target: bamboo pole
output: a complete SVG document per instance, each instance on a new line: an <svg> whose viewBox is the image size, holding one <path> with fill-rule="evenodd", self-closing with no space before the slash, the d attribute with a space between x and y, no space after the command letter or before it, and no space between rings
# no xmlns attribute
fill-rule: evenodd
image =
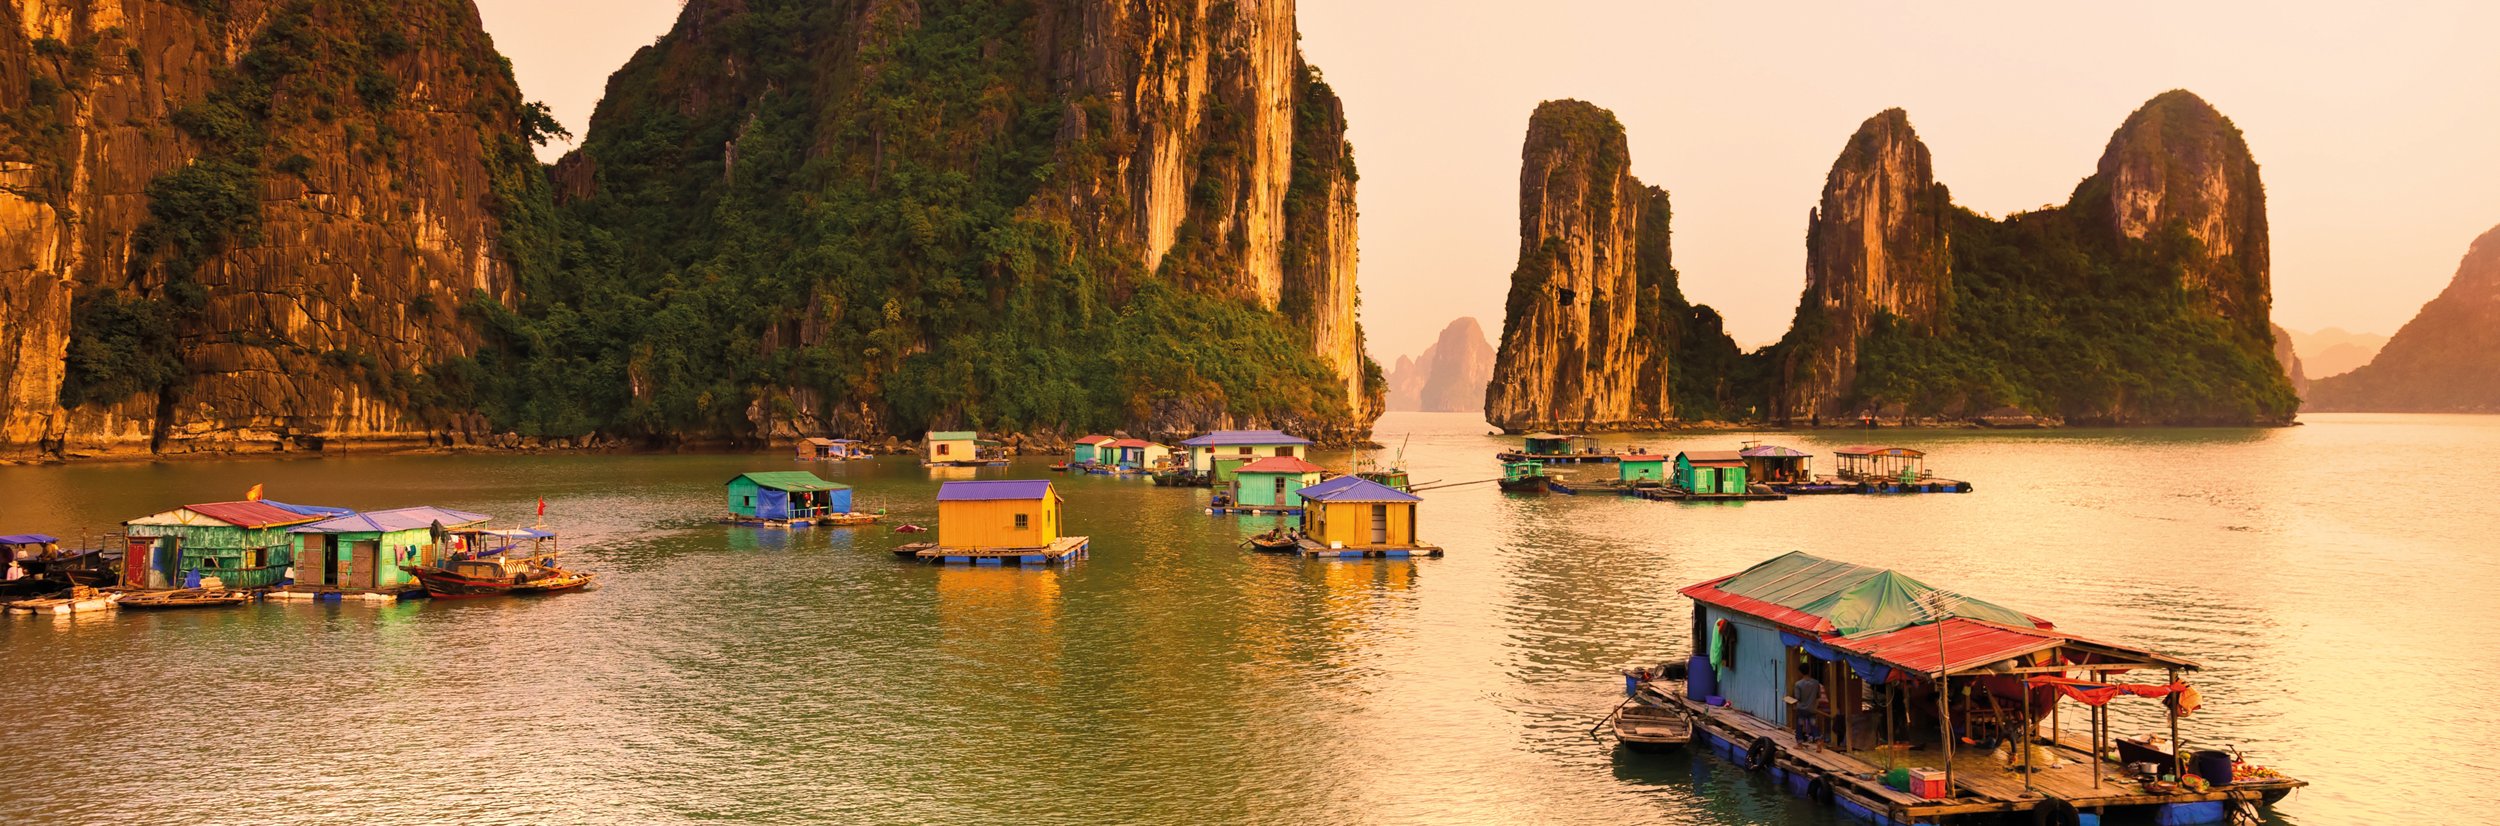
<svg viewBox="0 0 2500 826"><path fill-rule="evenodd" d="M2031 691L2026 681L2022 681L2018 680L2018 684L2023 695L2023 725L2021 729L2021 744L2026 792L2033 790L2033 776L2035 769L2033 762L2033 741L2036 737L2036 728L2031 714L2032 710Z"/></svg>
<svg viewBox="0 0 2500 826"><path fill-rule="evenodd" d="M2174 776L2184 780L2186 773L2178 729L2178 716L2175 700L2165 703L2169 723L2170 745L2173 757ZM2178 683L2177 670L2174 666L2166 669L2169 685ZM2169 697L2176 698L2175 692Z"/></svg>

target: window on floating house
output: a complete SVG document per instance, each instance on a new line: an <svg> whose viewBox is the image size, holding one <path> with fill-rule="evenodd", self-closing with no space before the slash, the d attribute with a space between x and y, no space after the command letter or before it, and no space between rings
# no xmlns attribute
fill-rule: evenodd
<svg viewBox="0 0 2500 826"><path fill-rule="evenodd" d="M940 455L951 455L951 444L942 443L937 446L937 453Z"/></svg>
<svg viewBox="0 0 2500 826"><path fill-rule="evenodd" d="M1289 446L1283 446L1276 449L1276 455L1283 457L1292 457L1296 455L1295 447Z"/></svg>
<svg viewBox="0 0 2500 826"><path fill-rule="evenodd" d="M1254 452L1254 448L1247 446L1243 446L1238 449L1238 453L1241 455L1252 455Z"/></svg>
<svg viewBox="0 0 2500 826"><path fill-rule="evenodd" d="M1029 528L1029 514L1019 513L1014 515L1014 528L1018 530L1024 530Z"/></svg>

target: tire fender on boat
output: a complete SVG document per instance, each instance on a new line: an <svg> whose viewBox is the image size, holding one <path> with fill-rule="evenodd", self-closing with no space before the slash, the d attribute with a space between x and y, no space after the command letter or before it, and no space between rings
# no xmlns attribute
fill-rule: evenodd
<svg viewBox="0 0 2500 826"><path fill-rule="evenodd" d="M1832 783L1828 776L1818 774L1811 778L1806 787L1806 798L1815 803L1828 806L1833 802L1835 791Z"/></svg>
<svg viewBox="0 0 2500 826"><path fill-rule="evenodd" d="M1749 769L1757 771L1767 769L1771 764L1776 751L1776 746L1768 736L1757 736L1748 747L1746 754L1746 765Z"/></svg>
<svg viewBox="0 0 2500 826"><path fill-rule="evenodd" d="M2034 823L2038 826L2080 826L2081 821L2078 810L2070 801L2052 797L2045 800L2034 809Z"/></svg>

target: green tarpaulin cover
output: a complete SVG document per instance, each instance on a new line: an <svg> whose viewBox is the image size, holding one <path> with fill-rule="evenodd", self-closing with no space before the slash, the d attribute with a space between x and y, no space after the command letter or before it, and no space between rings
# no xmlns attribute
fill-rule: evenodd
<svg viewBox="0 0 2500 826"><path fill-rule="evenodd" d="M1927 622L1930 618L1919 606L1921 599L1940 590L1892 570L1827 560L1800 552L1792 552L1757 565L1715 586L1720 590L1812 614L1830 622L1838 635L1856 637L1882 633ZM1947 604L1948 615L2031 628L2035 623L2022 613L1984 601L1956 595Z"/></svg>

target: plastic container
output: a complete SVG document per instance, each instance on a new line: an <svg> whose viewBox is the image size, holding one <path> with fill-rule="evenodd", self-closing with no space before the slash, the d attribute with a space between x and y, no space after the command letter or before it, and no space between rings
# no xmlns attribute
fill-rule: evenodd
<svg viewBox="0 0 2500 826"><path fill-rule="evenodd" d="M1911 769L1910 774L1911 793L1927 799L1944 799L1947 795L1945 772L1925 769Z"/></svg>
<svg viewBox="0 0 2500 826"><path fill-rule="evenodd" d="M1714 669L1710 665L1706 654L1695 654L1688 661L1687 685L1686 696L1690 698L1708 698L1718 694Z"/></svg>
<svg viewBox="0 0 2500 826"><path fill-rule="evenodd" d="M2190 753L2188 757L2188 773L2203 778L2211 787L2229 786L2233 779L2233 760L2227 752L2212 750L2198 750Z"/></svg>

